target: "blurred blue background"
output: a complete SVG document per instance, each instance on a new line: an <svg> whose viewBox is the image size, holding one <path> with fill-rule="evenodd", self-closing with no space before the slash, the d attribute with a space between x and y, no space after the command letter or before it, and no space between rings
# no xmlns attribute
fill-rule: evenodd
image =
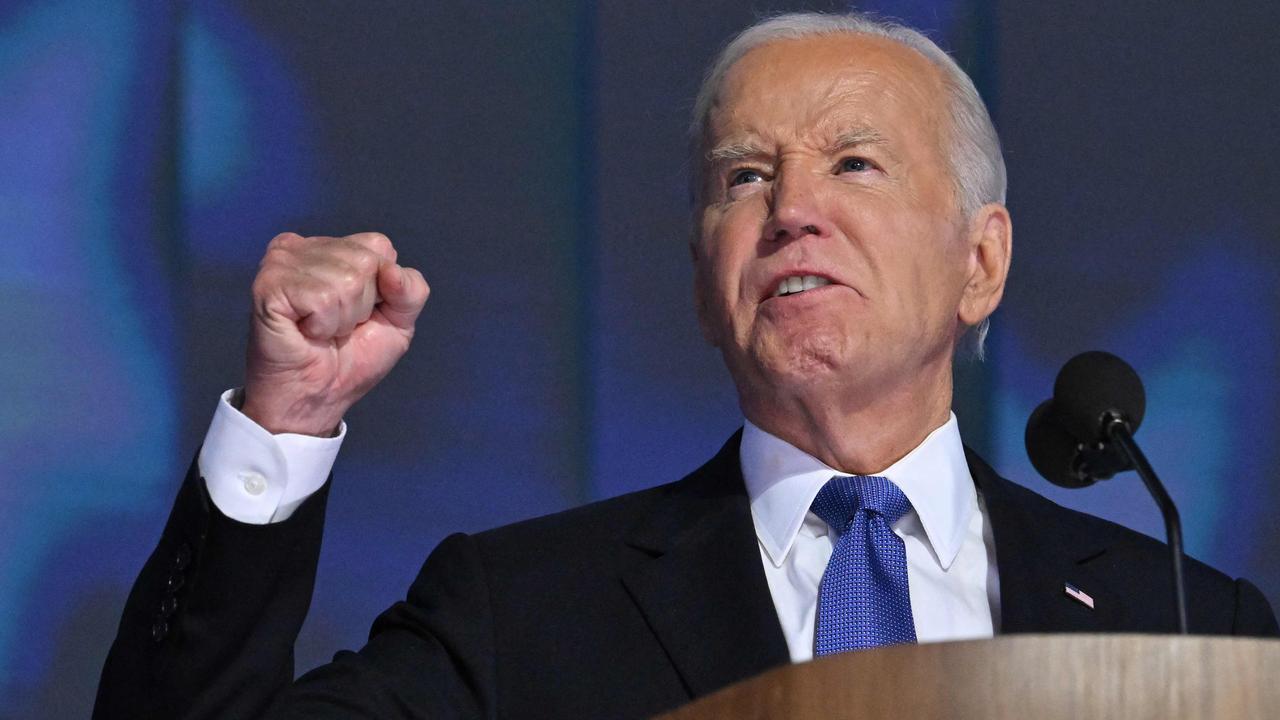
<svg viewBox="0 0 1280 720"><path fill-rule="evenodd" d="M297 652L301 671L362 642L373 615L401 596L428 551L448 532L488 527L674 479L706 460L741 421L720 358L701 342L691 308L684 129L701 68L730 36L765 11L841 8L841 3L546 0L502 3L7 0L0 8L0 296L7 328L0 352L0 718L86 718L129 585L152 547L222 389L240 384L249 285L265 242L284 229L309 234L385 231L434 286L413 352L353 413L333 492L315 602ZM1023 424L1065 358L1098 347L1126 356L1147 381L1149 416L1139 436L1183 509L1190 553L1259 583L1275 605L1280 599L1277 532L1280 401L1280 147L1272 110L1280 104L1280 4L1255 0L1222 12L1199 2L1061 3L889 0L861 5L925 29L969 68L992 108L1009 163L1016 252L1010 288L994 322L988 361L963 368L957 411L965 437L1007 475L1062 501L1159 536L1159 517L1132 476L1078 493L1052 490L1033 473L1021 447Z"/></svg>

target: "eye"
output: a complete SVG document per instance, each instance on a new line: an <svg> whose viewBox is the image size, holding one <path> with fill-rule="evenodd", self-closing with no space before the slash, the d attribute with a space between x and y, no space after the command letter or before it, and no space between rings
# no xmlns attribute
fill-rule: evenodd
<svg viewBox="0 0 1280 720"><path fill-rule="evenodd" d="M864 158L853 156L842 159L839 164L837 172L842 173L850 172L857 173L863 172L874 169L876 166L870 161Z"/></svg>
<svg viewBox="0 0 1280 720"><path fill-rule="evenodd" d="M760 173L752 169L742 169L735 172L731 175L728 183L730 187L762 181L763 177Z"/></svg>

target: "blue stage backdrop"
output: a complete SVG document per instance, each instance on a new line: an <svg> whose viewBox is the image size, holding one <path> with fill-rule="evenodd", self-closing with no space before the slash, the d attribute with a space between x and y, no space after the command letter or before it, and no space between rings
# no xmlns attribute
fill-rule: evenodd
<svg viewBox="0 0 1280 720"><path fill-rule="evenodd" d="M500 3L10 0L0 5L0 294L6 325L0 373L0 718L85 718L129 585L154 543L221 390L240 383L249 286L265 242L284 229L309 234L385 231L434 286L412 354L350 417L350 435L338 464L315 602L297 652L301 671L362 642L372 616L401 596L428 551L448 532L476 530L674 479L706 460L741 421L719 357L701 342L691 308L684 127L702 66L732 34L765 11L841 8L839 3L548 0ZM1280 105L1280 4L1255 0L1219 12L1196 2L1070 4L953 0L864 4L929 31L971 71L989 101L1006 148L1016 249L1010 289L994 323L988 361L963 368L957 409L966 439L1006 474L1063 502L1159 535L1160 520L1133 477L1077 493L1056 492L1033 474L1021 446L1023 422L1068 356L1097 347L1126 356L1147 379L1150 412L1140 436L1183 509L1190 553L1257 582L1280 602L1277 531L1280 406L1280 153L1272 109Z"/></svg>

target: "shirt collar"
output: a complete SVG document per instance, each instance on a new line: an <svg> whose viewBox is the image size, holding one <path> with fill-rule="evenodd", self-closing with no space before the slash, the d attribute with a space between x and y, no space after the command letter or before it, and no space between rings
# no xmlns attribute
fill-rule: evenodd
<svg viewBox="0 0 1280 720"><path fill-rule="evenodd" d="M849 474L834 470L820 460L754 425L748 419L745 423L740 449L740 461L758 538L773 564L780 567L789 553L817 493L832 476ZM900 488L910 502L924 532L924 539L943 571L948 569L958 553L973 513L977 511L976 490L966 461L956 418L953 412L944 424L928 435L922 443L897 462L876 475L884 476Z"/></svg>

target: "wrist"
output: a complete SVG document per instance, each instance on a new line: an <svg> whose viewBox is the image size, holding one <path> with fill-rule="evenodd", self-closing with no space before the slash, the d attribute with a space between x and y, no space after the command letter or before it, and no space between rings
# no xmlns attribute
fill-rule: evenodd
<svg viewBox="0 0 1280 720"><path fill-rule="evenodd" d="M259 392L250 393L247 389L237 391L230 400L231 404L252 421L273 435L289 433L324 438L336 437L341 423L343 412L320 403L303 401L277 402Z"/></svg>

